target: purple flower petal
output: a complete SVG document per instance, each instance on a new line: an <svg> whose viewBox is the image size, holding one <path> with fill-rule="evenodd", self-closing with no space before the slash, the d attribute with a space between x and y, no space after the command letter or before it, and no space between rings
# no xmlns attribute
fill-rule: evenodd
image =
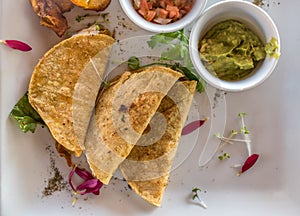
<svg viewBox="0 0 300 216"><path fill-rule="evenodd" d="M240 175L252 167L256 162L259 156L258 154L253 154L247 158L242 167L238 173L238 177Z"/></svg>
<svg viewBox="0 0 300 216"><path fill-rule="evenodd" d="M69 183L73 191L79 194L83 195L88 193L92 193L96 195L98 195L100 194L100 190L103 185L103 183L98 180L99 179L93 177L92 174L87 171L83 169L77 168L79 167L74 167L70 173L69 176ZM85 180L84 182L79 185L75 188L72 182L72 178L74 174L75 173L83 179Z"/></svg>
<svg viewBox="0 0 300 216"><path fill-rule="evenodd" d="M200 127L204 124L207 119L203 119L205 120L197 120L190 123L183 128L181 135L186 135L192 132Z"/></svg>
<svg viewBox="0 0 300 216"><path fill-rule="evenodd" d="M97 185L98 179L90 179L83 182L83 183L78 186L77 187L76 189L81 191L82 190L90 188L95 188Z"/></svg>
<svg viewBox="0 0 300 216"><path fill-rule="evenodd" d="M103 184L102 182L98 181L97 186L96 185L94 192L93 190L93 194L98 195L100 194L100 189L102 188Z"/></svg>
<svg viewBox="0 0 300 216"><path fill-rule="evenodd" d="M92 192L94 195L100 195L100 189L98 190L96 190Z"/></svg>
<svg viewBox="0 0 300 216"><path fill-rule="evenodd" d="M84 191L78 193L81 195L84 195L89 193L93 193L93 194L97 195L101 194L100 193L99 189L97 192L95 188L89 188Z"/></svg>
<svg viewBox="0 0 300 216"><path fill-rule="evenodd" d="M90 184L87 184L87 183L87 181L83 183L76 188L79 190L84 192L78 192L82 195L89 193L94 193L92 194L98 195L100 194L100 190L103 184L98 180L97 181L95 186L93 183L89 182L88 183L92 183ZM92 180L87 180L90 181ZM86 191L83 191L84 190Z"/></svg>
<svg viewBox="0 0 300 216"><path fill-rule="evenodd" d="M32 48L27 44L23 42L16 40L0 40L0 42L4 44L13 49L15 49L25 52L32 50Z"/></svg>
<svg viewBox="0 0 300 216"><path fill-rule="evenodd" d="M68 182L74 192L78 192L77 191L74 186L72 182L72 178L75 172L76 167L74 168L73 168L69 175Z"/></svg>
<svg viewBox="0 0 300 216"><path fill-rule="evenodd" d="M77 167L75 169L76 174L82 178L82 179L87 180L92 179L94 178L92 174L87 171L83 169L81 169Z"/></svg>

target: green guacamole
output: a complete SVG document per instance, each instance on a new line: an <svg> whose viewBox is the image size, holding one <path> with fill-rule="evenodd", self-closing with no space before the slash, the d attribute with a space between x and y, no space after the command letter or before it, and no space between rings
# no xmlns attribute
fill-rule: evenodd
<svg viewBox="0 0 300 216"><path fill-rule="evenodd" d="M202 39L199 44L200 59L204 62L206 68L213 74L223 80L234 81L242 79L249 75L260 61L262 61L266 56L265 48L259 37L242 23L235 20L227 20L213 26Z"/></svg>
<svg viewBox="0 0 300 216"><path fill-rule="evenodd" d="M278 54L278 49L279 47L278 42L276 38L272 37L270 41L266 44L265 49L266 53L272 57L276 58L277 59L279 58L280 54L279 52Z"/></svg>

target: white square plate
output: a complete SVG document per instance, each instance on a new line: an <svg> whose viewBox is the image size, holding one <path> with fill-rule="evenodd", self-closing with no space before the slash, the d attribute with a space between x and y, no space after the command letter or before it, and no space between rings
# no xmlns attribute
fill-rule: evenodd
<svg viewBox="0 0 300 216"><path fill-rule="evenodd" d="M299 126L300 114L300 79L298 54L300 49L300 41L299 14L300 2L291 0L281 1L265 0L263 7L273 18L279 29L282 45L282 56L274 74L262 85L250 91L226 94L226 106L224 100L219 106L223 107L223 115L227 117L225 134L239 127L237 113L247 112L246 122L252 138L254 151L261 155L259 160L253 168L239 177L235 174L238 170L230 168L231 164L242 163L246 156L246 149L241 143L225 147L223 151L230 152L232 157L225 161L219 161L217 157L221 152L220 150L205 167L198 167L199 157L212 123L200 129L199 142L188 150L182 144L195 142L195 138L183 137L181 144L189 155L171 174L169 184L166 190L162 206L158 208L145 202L129 190L126 182L117 178L113 179L109 185L102 188L100 196L89 195L85 196L77 196L64 187L48 196L43 196L43 191L57 168L66 181L70 169L54 150L53 145L54 141L46 129L39 128L34 134L21 132L8 116L15 103L26 91L33 68L45 51L61 40L50 30L40 26L38 18L33 12L28 1L18 1L1 0L0 5L0 39L17 39L28 42L34 49L26 54L0 45L0 68L1 128L0 132L1 144L1 216L17 215L153 215L203 215L207 216L224 215L239 216L266 215L279 216L284 215L295 216L300 214L300 170L299 166L300 140ZM115 29L117 39L121 40L136 35L150 34L141 30L128 20L120 7L118 1L113 1L108 9L110 22L106 23L110 29ZM209 103L198 95L195 99L194 113L199 109L199 115L213 115L213 112L207 114L214 102ZM202 189L200 195L209 208L204 209L191 199L194 186ZM72 26L76 24L75 17L89 12L76 9L66 15ZM72 206L73 197L78 197L76 204ZM208 6L218 1L208 1Z"/></svg>

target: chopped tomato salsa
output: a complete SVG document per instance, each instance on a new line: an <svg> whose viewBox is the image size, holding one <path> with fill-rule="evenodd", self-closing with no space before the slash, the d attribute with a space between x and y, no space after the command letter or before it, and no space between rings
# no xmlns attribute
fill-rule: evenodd
<svg viewBox="0 0 300 216"><path fill-rule="evenodd" d="M180 19L184 16L192 9L194 2L194 0L133 0L134 7L137 12L148 21L160 24L166 24L174 22Z"/></svg>

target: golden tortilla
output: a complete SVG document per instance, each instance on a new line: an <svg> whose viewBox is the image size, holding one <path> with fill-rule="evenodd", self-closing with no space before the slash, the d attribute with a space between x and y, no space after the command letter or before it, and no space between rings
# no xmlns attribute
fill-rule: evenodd
<svg viewBox="0 0 300 216"><path fill-rule="evenodd" d="M177 82L162 101L157 111L161 115L151 120L150 125L151 131L144 134L133 148L124 162L120 165L120 169L128 183L135 192L150 203L157 206L161 205L163 194L167 184L173 160L176 153L177 146L180 138L182 129L190 108L192 100L196 87L196 81L184 81L182 82Z"/></svg>
<svg viewBox="0 0 300 216"><path fill-rule="evenodd" d="M110 48L115 40L109 36L100 34L98 35L77 35L63 41L55 46L46 53L35 68L30 82L28 95L29 101L45 122L56 141L72 152L78 157L84 148L84 141L91 115L107 64Z"/></svg>
<svg viewBox="0 0 300 216"><path fill-rule="evenodd" d="M184 75L168 68L156 66L157 67L150 67L135 73L127 72L123 73L119 80L104 90L99 99L95 110L95 114L92 118L86 139L85 145L87 160L94 175L104 184L108 184L112 176L118 167L128 155L141 136L159 106L163 98L179 78Z"/></svg>

